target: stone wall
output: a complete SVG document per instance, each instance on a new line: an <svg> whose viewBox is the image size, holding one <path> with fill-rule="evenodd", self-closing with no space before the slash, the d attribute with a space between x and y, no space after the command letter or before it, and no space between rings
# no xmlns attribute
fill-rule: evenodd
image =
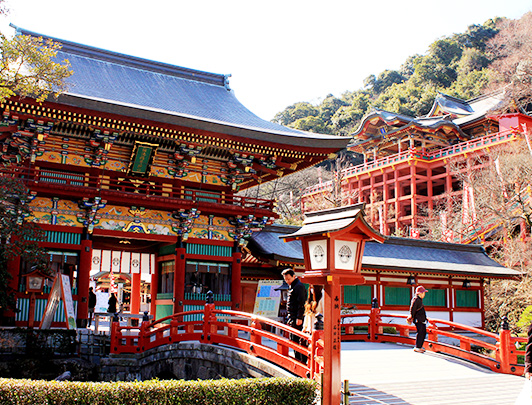
<svg viewBox="0 0 532 405"><path fill-rule="evenodd" d="M100 367L100 380L105 381L123 381L146 380L154 378L167 379L184 379L188 380L201 379L236 378L287 377L295 377L291 373L277 366L243 352L224 347L197 343L175 343L158 347L139 354L113 355L101 359Z"/></svg>

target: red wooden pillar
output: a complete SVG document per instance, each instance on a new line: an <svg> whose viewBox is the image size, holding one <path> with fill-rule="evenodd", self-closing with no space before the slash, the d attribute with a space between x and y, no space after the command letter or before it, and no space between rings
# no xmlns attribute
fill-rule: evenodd
<svg viewBox="0 0 532 405"><path fill-rule="evenodd" d="M141 287L141 272L132 274L131 291L131 299L130 314L139 314L140 312Z"/></svg>
<svg viewBox="0 0 532 405"><path fill-rule="evenodd" d="M242 305L241 303L242 299L241 276L241 262L242 254L238 248L232 255L233 259L232 264L231 288L232 308L234 310L241 310Z"/></svg>
<svg viewBox="0 0 532 405"><path fill-rule="evenodd" d="M413 164L410 168L410 180L411 202L411 217L412 215L411 223L411 227L417 228L417 205L418 203L417 198L416 175L416 166Z"/></svg>
<svg viewBox="0 0 532 405"><path fill-rule="evenodd" d="M324 287L325 292L324 299L324 330L323 339L325 343L323 361L324 359L323 405L335 405L340 404L341 394L341 314L341 285L338 277L332 276L327 276L327 282Z"/></svg>
<svg viewBox="0 0 532 405"><path fill-rule="evenodd" d="M174 313L183 312L183 307L185 288L186 257L186 249L183 247L177 247L176 250L175 271L174 276Z"/></svg>
<svg viewBox="0 0 532 405"><path fill-rule="evenodd" d="M158 264L154 270L153 268L153 272L151 278L150 295L151 299L150 308L150 313L153 315L154 319L157 319L156 309L156 305L158 290Z"/></svg>
<svg viewBox="0 0 532 405"><path fill-rule="evenodd" d="M81 241L81 245L80 260L77 278L78 292L78 300L77 321L78 327L85 327L88 319L88 296L90 273L92 262L92 240L86 239Z"/></svg>

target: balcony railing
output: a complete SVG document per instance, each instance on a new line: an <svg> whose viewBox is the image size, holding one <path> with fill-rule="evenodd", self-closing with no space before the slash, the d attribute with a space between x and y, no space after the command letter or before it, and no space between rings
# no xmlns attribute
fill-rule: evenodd
<svg viewBox="0 0 532 405"><path fill-rule="evenodd" d="M411 149L405 151L368 162L342 170L342 178L346 178L355 175L372 171L387 166L399 163L414 158L430 161L448 157L481 149L511 140L518 131L514 130L507 130L497 133L488 135L431 152L427 152ZM303 191L303 195L319 193L330 189L333 183L332 180L308 187Z"/></svg>
<svg viewBox="0 0 532 405"><path fill-rule="evenodd" d="M89 198L91 193L98 193L109 198L114 195L116 196L157 200L166 200L170 199L207 204L231 205L246 208L273 210L273 200L239 196L234 195L230 192L197 189L186 186L172 179L152 177L144 179L129 177L124 174L109 172L94 174L83 168L58 168L53 165L38 168L26 167L0 167L0 176L17 178L25 182L31 190L40 189L71 191L81 192Z"/></svg>

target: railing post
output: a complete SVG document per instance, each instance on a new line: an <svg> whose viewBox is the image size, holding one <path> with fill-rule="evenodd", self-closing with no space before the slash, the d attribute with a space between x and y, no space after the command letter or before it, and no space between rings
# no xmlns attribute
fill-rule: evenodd
<svg viewBox="0 0 532 405"><path fill-rule="evenodd" d="M511 373L510 362L510 357L511 351L510 347L511 341L511 334L509 328L508 318L505 315L502 320L501 328L499 338L499 357L500 371L507 374Z"/></svg>
<svg viewBox="0 0 532 405"><path fill-rule="evenodd" d="M111 322L111 345L110 352L113 353L120 353L119 349L121 338L120 326L119 322Z"/></svg>
<svg viewBox="0 0 532 405"><path fill-rule="evenodd" d="M376 341L377 339L376 334L379 333L380 312L380 308L378 306L378 302L377 298L372 298L371 309L369 317L368 334L369 341Z"/></svg>
<svg viewBox="0 0 532 405"><path fill-rule="evenodd" d="M322 368L318 362L318 358L323 358L323 347L318 344L319 340L323 341L323 330L324 326L322 313L316 316L316 321L314 325L314 330L312 333L310 349L311 349L310 358L310 378L317 380L320 375L322 371Z"/></svg>
<svg viewBox="0 0 532 405"><path fill-rule="evenodd" d="M212 312L215 308L214 299L214 295L212 291L208 291L206 295L206 302L204 312L203 324L201 340L202 343L210 343L211 337L211 333L215 325L210 323L216 321L216 317Z"/></svg>
<svg viewBox="0 0 532 405"><path fill-rule="evenodd" d="M146 344L146 332L148 328L149 320L147 316L147 311L143 317L140 327L138 338L138 347L140 352L144 352Z"/></svg>
<svg viewBox="0 0 532 405"><path fill-rule="evenodd" d="M254 332L256 331L254 330L261 330L261 323L256 320L258 319L254 318L251 324L250 338L250 342L255 345L261 345L262 343L262 337Z"/></svg>

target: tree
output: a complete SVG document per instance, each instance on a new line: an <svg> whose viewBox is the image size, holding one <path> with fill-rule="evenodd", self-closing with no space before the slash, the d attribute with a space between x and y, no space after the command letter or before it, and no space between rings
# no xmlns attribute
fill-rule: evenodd
<svg viewBox="0 0 532 405"><path fill-rule="evenodd" d="M494 61L490 66L496 74L492 78L492 86L499 87L504 84L507 85L506 92L506 109L515 109L516 106L527 110L531 110L530 105L532 102L532 12L528 12L518 20L503 19L498 23L499 33L488 42L487 47L488 51L492 53Z"/></svg>
<svg viewBox="0 0 532 405"><path fill-rule="evenodd" d="M445 240L445 232L450 231L454 236L453 241L473 242L478 243L483 241L489 255L501 264L519 271L524 275L518 280L492 280L486 289L485 304L486 327L495 331L499 328L502 316L508 316L514 327L523 310L532 303L532 241L531 237L532 223L532 191L530 179L532 178L532 154L524 140L490 151L488 155L480 156L466 164L464 160L458 160L451 164L451 169L466 190L471 187L473 199L469 198L469 206L464 202L465 192L445 195L432 212L425 212L424 221L419 223L428 239ZM475 215L470 215L473 203ZM465 209L464 204L470 208Z"/></svg>
<svg viewBox="0 0 532 405"><path fill-rule="evenodd" d="M4 102L8 98L16 95L24 97L29 96L40 102L44 101L51 93L57 95L66 89L64 80L72 74L68 60L60 62L54 61L61 46L59 43L52 41L25 35L18 35L10 39L0 32L0 51L1 55L0 78L0 102ZM4 0L0 0L0 15L7 15Z"/></svg>
<svg viewBox="0 0 532 405"><path fill-rule="evenodd" d="M45 250L39 247L38 242L43 240L44 233L38 225L27 220L32 216L29 204L34 197L26 186L20 180L9 177L0 177L0 282L3 287L0 291L0 311L8 309L14 309L15 302L14 295L15 291L9 288L9 281L11 277L8 270L8 262L18 256L31 267L35 266L45 271L47 255Z"/></svg>

